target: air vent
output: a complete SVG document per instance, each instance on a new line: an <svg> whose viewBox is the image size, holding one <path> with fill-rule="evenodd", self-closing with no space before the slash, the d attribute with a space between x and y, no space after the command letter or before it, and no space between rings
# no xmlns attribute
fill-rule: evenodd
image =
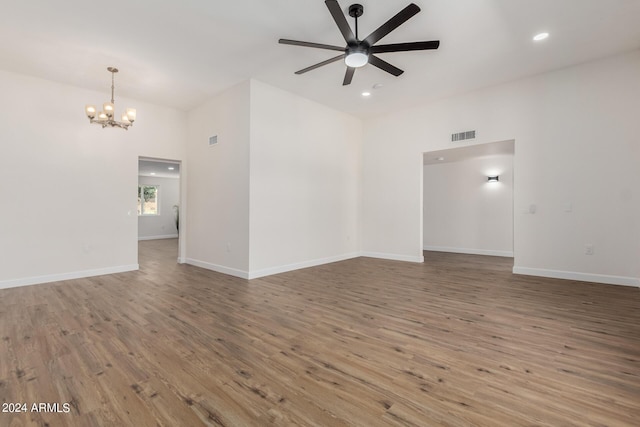
<svg viewBox="0 0 640 427"><path fill-rule="evenodd" d="M212 146L218 143L218 136L216 135L209 137L209 146Z"/></svg>
<svg viewBox="0 0 640 427"><path fill-rule="evenodd" d="M476 137L476 131L474 130L472 131L468 131L457 133L452 134L451 139L452 142L460 141L464 140L473 139Z"/></svg>

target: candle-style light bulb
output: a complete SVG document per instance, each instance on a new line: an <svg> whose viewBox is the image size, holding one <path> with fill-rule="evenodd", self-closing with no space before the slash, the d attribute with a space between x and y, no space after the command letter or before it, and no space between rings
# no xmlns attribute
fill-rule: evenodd
<svg viewBox="0 0 640 427"><path fill-rule="evenodd" d="M103 104L103 110L106 115L110 118L112 118L114 113L114 104L109 102L107 102Z"/></svg>
<svg viewBox="0 0 640 427"><path fill-rule="evenodd" d="M126 111L126 115L129 121L132 123L135 121L136 117L136 109L134 108L127 108Z"/></svg>
<svg viewBox="0 0 640 427"><path fill-rule="evenodd" d="M85 108L85 112L88 118L90 119L94 119L96 115L96 107L93 105L86 105Z"/></svg>

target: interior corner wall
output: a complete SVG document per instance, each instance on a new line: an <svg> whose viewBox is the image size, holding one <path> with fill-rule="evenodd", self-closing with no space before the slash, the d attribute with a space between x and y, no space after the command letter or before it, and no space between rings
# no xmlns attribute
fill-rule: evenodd
<svg viewBox="0 0 640 427"><path fill-rule="evenodd" d="M148 240L170 238L178 238L178 231L175 220L176 214L174 206L179 206L180 190L180 179L176 178L145 176L139 176L138 184L143 185L153 185L158 186L158 204L159 206L158 215L142 215L138 216L138 236L139 240Z"/></svg>
<svg viewBox="0 0 640 427"><path fill-rule="evenodd" d="M475 128L477 137L473 144L515 139L514 183L514 273L640 286L640 147L637 136L637 113L640 109L640 50L588 63L477 91L366 121L363 145L363 250L397 256L416 257L421 253L422 189L422 152L451 148L450 134ZM594 245L594 255L585 254L586 245Z"/></svg>
<svg viewBox="0 0 640 427"><path fill-rule="evenodd" d="M138 179L138 157L142 155L181 160L185 159L186 114L173 109L119 97L115 108L134 107L138 110L138 120L129 131L90 125L83 110L86 103L98 103L107 99L108 93L92 91L0 70L0 92L4 95L0 107L0 157L3 161L0 170L0 288L33 284L137 269L137 199L134 192Z"/></svg>
<svg viewBox="0 0 640 427"><path fill-rule="evenodd" d="M513 257L513 154L499 154L483 156L447 163L430 164L424 166L423 207L424 205L423 242L424 250ZM488 175L499 175L499 182L487 182Z"/></svg>
<svg viewBox="0 0 640 427"><path fill-rule="evenodd" d="M251 233L250 266L251 278L358 256L360 246L360 197L362 120L252 79L251 84L251 143L250 192L251 208L250 223Z"/></svg>
<svg viewBox="0 0 640 427"><path fill-rule="evenodd" d="M249 188L250 82L246 81L217 95L203 105L188 113L187 153L189 161L189 169L187 177L188 201L186 216L187 253L186 258L187 263L247 279L249 267ZM211 146L208 139L217 135L217 143Z"/></svg>

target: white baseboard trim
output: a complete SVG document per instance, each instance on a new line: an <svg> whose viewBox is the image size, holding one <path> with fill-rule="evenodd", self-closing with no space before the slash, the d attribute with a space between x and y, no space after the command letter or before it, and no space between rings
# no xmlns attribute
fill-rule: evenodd
<svg viewBox="0 0 640 427"><path fill-rule="evenodd" d="M519 267L513 266L513 273L516 274L554 278L590 282L617 285L640 287L640 278L627 277L574 272L542 269L535 268Z"/></svg>
<svg viewBox="0 0 640 427"><path fill-rule="evenodd" d="M138 239L139 241L154 240L166 239L179 238L178 234L173 234L169 235L165 235L149 236L139 236Z"/></svg>
<svg viewBox="0 0 640 427"><path fill-rule="evenodd" d="M137 264L130 265L118 266L98 269L80 271L65 273L49 275L38 276L4 281L0 281L0 289L4 289L16 287L33 285L68 280L79 279L89 277L120 273L138 270L140 266Z"/></svg>
<svg viewBox="0 0 640 427"><path fill-rule="evenodd" d="M480 249L458 248L450 247L428 246L425 245L423 248L425 251L429 251L444 252L465 254L480 255L494 256L505 257L514 257L513 251L506 251L488 250Z"/></svg>
<svg viewBox="0 0 640 427"><path fill-rule="evenodd" d="M291 264L267 268L249 272L249 279L253 279L291 271L336 262L343 261L349 259L356 258L361 254L357 253L351 253L340 255L317 259Z"/></svg>
<svg viewBox="0 0 640 427"><path fill-rule="evenodd" d="M252 271L246 271L215 264L190 258L185 258L185 263L221 273L245 279L254 279L290 271L336 262L358 257L359 253L351 253L342 255L318 259L285 265L273 267Z"/></svg>
<svg viewBox="0 0 640 427"><path fill-rule="evenodd" d="M424 256L413 256L394 254L387 253L367 252L361 252L359 256L366 257L377 258L391 260L410 262L419 263L424 263Z"/></svg>
<svg viewBox="0 0 640 427"><path fill-rule="evenodd" d="M184 263L191 265L218 272L221 273L244 279L249 279L249 273L246 271L223 266L211 263L190 258L186 258Z"/></svg>

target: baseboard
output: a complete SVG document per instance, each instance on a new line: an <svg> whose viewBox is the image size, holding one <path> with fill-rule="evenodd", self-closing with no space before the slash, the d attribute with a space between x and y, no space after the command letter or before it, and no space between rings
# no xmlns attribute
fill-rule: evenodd
<svg viewBox="0 0 640 427"><path fill-rule="evenodd" d="M140 241L153 240L167 239L178 238L178 234L173 234L169 235L165 235L149 236L142 236L138 237L139 242Z"/></svg>
<svg viewBox="0 0 640 427"><path fill-rule="evenodd" d="M249 279L249 272L242 270L236 269L215 264L211 263L190 258L186 258L184 263L191 265L218 272L221 273L244 279Z"/></svg>
<svg viewBox="0 0 640 427"><path fill-rule="evenodd" d="M553 270L542 269L522 267L518 267L514 266L513 269L514 274L562 279L581 281L607 284L640 287L640 278L594 274L574 272Z"/></svg>
<svg viewBox="0 0 640 427"><path fill-rule="evenodd" d="M478 255L495 256L504 257L514 257L513 251L505 251L489 250L479 249L459 248L449 247L429 246L425 246L422 248L426 251L446 252L453 253L467 254Z"/></svg>
<svg viewBox="0 0 640 427"><path fill-rule="evenodd" d="M258 270L249 272L249 279L253 279L286 272L306 268L322 265L334 262L342 261L358 257L360 253L350 253L336 256L323 258L290 264Z"/></svg>
<svg viewBox="0 0 640 427"><path fill-rule="evenodd" d="M370 252L361 252L359 256L366 257L376 258L400 261L419 263L424 263L424 256L411 256L395 254L384 253Z"/></svg>
<svg viewBox="0 0 640 427"><path fill-rule="evenodd" d="M133 265L128 265L81 271L49 275L38 276L4 281L0 281L0 289L4 289L16 287L32 285L69 280L119 273L138 270L140 266L137 264L131 264Z"/></svg>

